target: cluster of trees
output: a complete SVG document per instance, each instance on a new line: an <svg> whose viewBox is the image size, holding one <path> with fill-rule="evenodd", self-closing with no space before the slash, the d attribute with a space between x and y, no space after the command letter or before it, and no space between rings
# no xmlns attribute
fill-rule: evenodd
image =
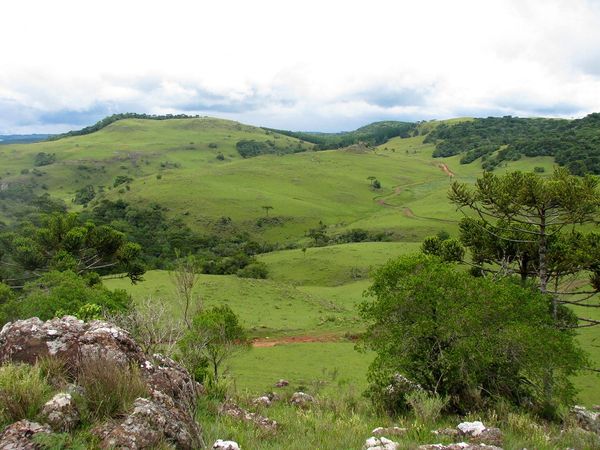
<svg viewBox="0 0 600 450"><path fill-rule="evenodd" d="M201 117L198 115L174 114L158 115L131 113L122 113L110 115L104 118L93 125L84 128L80 130L76 130L61 134L49 136L48 140L56 140L68 137L86 135L100 130L117 121L125 119L137 119L158 120L181 119L188 119Z"/></svg>
<svg viewBox="0 0 600 450"><path fill-rule="evenodd" d="M580 119L574 120L517 118L509 116L500 118L483 118L451 125L441 124L429 133L424 141L437 144L433 156L440 157L462 154L461 163L467 164L481 157L485 169L492 170L503 161L519 159L522 155L529 156L553 156L558 164L566 167L573 173L579 175L586 173L600 174L600 114L594 113Z"/></svg>
<svg viewBox="0 0 600 450"><path fill-rule="evenodd" d="M305 149L300 141L295 144L290 144L284 147L275 145L277 144L273 141L240 140L236 144L236 148L239 154L244 158L249 158L267 154L286 154L297 153L305 151Z"/></svg>
<svg viewBox="0 0 600 450"><path fill-rule="evenodd" d="M384 143L394 137L410 137L416 130L416 124L407 122L389 121L382 121L373 123L350 132L332 133L304 132L298 132L265 128L265 130L274 132L297 138L314 144L317 150L335 149L345 147L359 143L364 143L370 145L379 145Z"/></svg>
<svg viewBox="0 0 600 450"><path fill-rule="evenodd" d="M131 241L141 245L140 257L149 268L170 269L179 254L193 255L197 261L199 271L209 274L238 274L245 277L266 278L266 267L256 261L255 255L272 250L271 246L253 241L247 233L225 232L217 234L201 234L192 230L179 218L169 218L166 213L167 209L157 204L147 206L134 206L122 200L113 201L104 199L92 209L83 213L96 223L108 225L121 232Z"/></svg>
<svg viewBox="0 0 600 450"><path fill-rule="evenodd" d="M57 212L66 212L67 206L63 200L51 197L48 193L40 194L36 193L36 183L22 183L10 183L0 190L0 210L3 216L11 222L28 221L39 224L41 215ZM0 230L9 226L0 220Z"/></svg>
<svg viewBox="0 0 600 450"><path fill-rule="evenodd" d="M56 160L56 155L53 153L51 154L43 152L38 152L40 153L37 153L34 159L34 166L38 167L53 164Z"/></svg>
<svg viewBox="0 0 600 450"><path fill-rule="evenodd" d="M328 232L327 226L321 220L316 227L310 229L306 232L306 236L313 240L313 246L322 246L346 243L365 242L380 242L391 241L393 238L393 233L384 231L374 231L357 228L358 229L353 229L337 234L331 236Z"/></svg>
<svg viewBox="0 0 600 450"><path fill-rule="evenodd" d="M533 173L513 172L500 176L487 172L473 187L454 182L448 197L466 215L460 224L460 239L452 239L445 233L426 239L422 246L423 255L405 257L392 261L376 272L373 285L368 292L371 298L361 304L361 314L370 323L363 345L378 352L369 374L371 385L369 393L374 400L392 412L407 408L407 392L393 383L400 373L434 395L443 397L454 411L463 412L483 408L501 399L516 406L532 408L541 414L554 414L559 406L573 401L575 392L568 377L589 366L586 356L575 341L575 329L600 324L597 320L580 314L587 309L600 307L595 299L600 292L600 234L586 231L577 225L596 222L600 216L600 196L597 179L592 176L579 177L571 175L566 169L557 169L549 178ZM457 262L471 266L470 272L459 268Z"/></svg>

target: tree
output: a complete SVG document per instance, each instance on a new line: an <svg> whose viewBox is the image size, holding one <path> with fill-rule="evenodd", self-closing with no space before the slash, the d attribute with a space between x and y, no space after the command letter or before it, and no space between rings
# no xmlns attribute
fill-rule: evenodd
<svg viewBox="0 0 600 450"><path fill-rule="evenodd" d="M38 278L50 270L71 271L80 276L90 273L107 274L113 273L120 277L129 277L133 283L141 280L145 270L139 259L141 248L138 244L128 242L125 235L106 225L97 225L90 221L83 222L77 214L56 213L43 216L41 225L37 226L31 223L25 223L13 231L0 233L0 279L15 288L22 287L25 282Z"/></svg>
<svg viewBox="0 0 600 450"><path fill-rule="evenodd" d="M395 399L390 405L387 387L396 374L401 374L428 391L451 398L451 406L458 412L473 411L501 398L517 406L532 405L541 409L550 401L556 404L571 402L574 392L568 377L585 364L585 357L577 346L573 331L557 330L548 311L550 300L536 289L521 286L507 279L498 281L487 278L475 278L434 256L414 255L392 260L375 272L372 285L366 293L368 298L360 306L361 316L369 322L363 341L364 347L375 351L377 355L369 370L370 396L377 402L381 402L391 410L396 411L406 406L404 398ZM555 388L549 400L544 390L549 368Z"/></svg>
<svg viewBox="0 0 600 450"><path fill-rule="evenodd" d="M192 328L189 319L189 311L194 300L193 290L198 280L196 260L190 255L182 258L177 253L178 259L174 271L170 273L171 278L174 284L180 300L184 305L184 321L188 328ZM202 309L202 304L198 301L197 309Z"/></svg>
<svg viewBox="0 0 600 450"><path fill-rule="evenodd" d="M269 214L269 210L272 210L273 208L273 206L265 205L267 206L263 206L261 207L264 211L265 209L265 213L268 218Z"/></svg>
<svg viewBox="0 0 600 450"><path fill-rule="evenodd" d="M248 343L246 333L234 312L226 305L203 310L194 317L191 328L186 332L179 345L183 360L197 379L201 382L209 373L215 383L219 381L219 372L222 364L236 353L246 348Z"/></svg>
<svg viewBox="0 0 600 450"><path fill-rule="evenodd" d="M472 250L475 263L480 265L482 271L492 271L510 274L514 265L522 279L535 278L542 293L553 294L552 310L555 321L559 319L559 305L572 303L582 306L593 306L583 300L570 301L560 297L567 295L580 295L581 291L564 292L560 288L566 276L577 277L586 272L591 276L592 288L587 294L594 295L600 291L600 268L597 257L600 253L600 236L584 234L574 226L597 221L600 207L600 198L597 179L591 176L578 177L571 175L566 169L560 168L547 178L535 173L512 172L499 176L487 172L476 183L474 189L454 181L449 196L450 200L467 216L461 223L461 240ZM577 241L582 239L591 245L584 251L577 249ZM485 268L481 265L488 261L500 267ZM581 318L588 325L600 323L596 320ZM549 283L554 284L554 290L548 290Z"/></svg>

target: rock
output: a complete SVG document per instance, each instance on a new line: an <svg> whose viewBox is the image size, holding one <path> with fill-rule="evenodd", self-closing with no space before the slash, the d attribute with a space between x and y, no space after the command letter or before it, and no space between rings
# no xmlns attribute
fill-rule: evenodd
<svg viewBox="0 0 600 450"><path fill-rule="evenodd" d="M574 406L570 411L571 414L575 419L580 427L587 431L594 432L592 433L600 434L600 413L587 410L584 406Z"/></svg>
<svg viewBox="0 0 600 450"><path fill-rule="evenodd" d="M270 398L267 396L263 396L256 398L251 402L255 405L270 406L272 402Z"/></svg>
<svg viewBox="0 0 600 450"><path fill-rule="evenodd" d="M232 403L228 402L222 405L219 412L239 420L251 423L264 430L270 432L275 432L278 427L278 423L275 421L256 413L250 412Z"/></svg>
<svg viewBox="0 0 600 450"><path fill-rule="evenodd" d="M69 431L76 427L80 419L79 413L70 393L58 393L42 407L42 416L54 431L63 432Z"/></svg>
<svg viewBox="0 0 600 450"><path fill-rule="evenodd" d="M458 429L448 428L443 428L445 429L433 430L432 432L433 434L443 436L456 437L460 435L461 435L461 433Z"/></svg>
<svg viewBox="0 0 600 450"><path fill-rule="evenodd" d="M287 380L281 379L275 384L275 387L279 387L279 388L288 386L289 384L289 382Z"/></svg>
<svg viewBox="0 0 600 450"><path fill-rule="evenodd" d="M457 427L460 432L465 435L470 436L476 436L482 433L486 428L482 422L478 421L472 422L466 422L460 423Z"/></svg>
<svg viewBox="0 0 600 450"><path fill-rule="evenodd" d="M461 443L445 444L432 444L422 445L417 448L420 450L502 450L502 448L494 446L482 444L473 444L462 442Z"/></svg>
<svg viewBox="0 0 600 450"><path fill-rule="evenodd" d="M219 439L213 444L212 448L218 450L241 450L239 446L236 442L232 441L226 441Z"/></svg>
<svg viewBox="0 0 600 450"><path fill-rule="evenodd" d="M503 434L499 428L486 428L481 433L476 436L471 437L469 440L470 443L475 444L486 444L489 446L503 446Z"/></svg>
<svg viewBox="0 0 600 450"><path fill-rule="evenodd" d="M395 427L379 427L372 430L372 434L375 436L382 436L386 435L391 436L401 436L407 433L407 428L403 428L397 427L393 426Z"/></svg>
<svg viewBox="0 0 600 450"><path fill-rule="evenodd" d="M165 440L175 445L177 449L191 450L204 447L200 437L200 430L190 417L177 408L165 406L166 398L151 399L139 398L134 401L133 410L121 423L115 425L109 425L93 431L101 437L100 448L105 449L127 449L131 450L151 448L157 446ZM156 393L159 398L166 394Z"/></svg>
<svg viewBox="0 0 600 450"><path fill-rule="evenodd" d="M301 407L306 407L310 404L315 402L315 401L314 397L308 394L301 392L295 392L292 396L291 400L290 401L293 405Z"/></svg>
<svg viewBox="0 0 600 450"><path fill-rule="evenodd" d="M160 355L147 355L125 330L105 321L93 321L86 323L70 316L44 321L34 318L7 323L0 332L0 363L11 361L33 364L40 358L51 356L62 359L70 373L77 373L81 363L87 360L102 359L126 366L137 365L151 395L151 399L136 399L132 413L121 422L111 423L96 429L105 449L113 443L116 447L143 448L142 442L160 442L164 440L175 443L180 448L189 449L203 446L200 430L194 419L197 396L202 392L202 388L184 368L171 359Z"/></svg>
<svg viewBox="0 0 600 450"><path fill-rule="evenodd" d="M42 447L33 443L31 438L41 433L50 434L52 431L49 426L40 424L26 420L22 420L7 426L0 435L0 450L38 450Z"/></svg>
<svg viewBox="0 0 600 450"><path fill-rule="evenodd" d="M398 443L384 437L373 437L368 438L363 446L363 449L368 450L396 450L400 448Z"/></svg>

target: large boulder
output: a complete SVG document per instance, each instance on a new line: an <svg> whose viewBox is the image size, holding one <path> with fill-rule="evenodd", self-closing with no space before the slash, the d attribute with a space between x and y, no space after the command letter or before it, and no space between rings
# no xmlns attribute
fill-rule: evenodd
<svg viewBox="0 0 600 450"><path fill-rule="evenodd" d="M250 412L231 402L227 402L220 406L220 412L222 415L226 415L238 420L250 423L267 432L275 432L279 426L276 421L269 418L253 412Z"/></svg>
<svg viewBox="0 0 600 450"><path fill-rule="evenodd" d="M398 443L384 437L383 436L379 437L373 437L368 438L363 446L363 450L395 450L400 449L400 445Z"/></svg>
<svg viewBox="0 0 600 450"><path fill-rule="evenodd" d="M295 392L292 396L290 402L292 404L299 407L304 408L315 402L315 401L314 397L310 395L303 392Z"/></svg>
<svg viewBox="0 0 600 450"><path fill-rule="evenodd" d="M202 392L202 388L191 376L188 371L174 361L161 355L147 355L126 331L108 322L100 321L84 322L70 316L44 321L34 318L7 323L0 332L0 363L12 361L32 364L44 357L56 357L62 360L71 373L77 373L81 364L87 360L105 360L124 366L137 366L151 393L151 399L137 399L131 413L121 422L110 423L97 429L103 447L128 448L133 449L150 447L164 440L174 443L178 448L187 449L197 448L203 446L200 430L193 417L198 395ZM57 428L60 421L57 416Z"/></svg>
<svg viewBox="0 0 600 450"><path fill-rule="evenodd" d="M52 431L49 426L26 420L21 420L7 427L0 435L0 450L40 450L42 447L32 442L32 438L41 433L50 434Z"/></svg>

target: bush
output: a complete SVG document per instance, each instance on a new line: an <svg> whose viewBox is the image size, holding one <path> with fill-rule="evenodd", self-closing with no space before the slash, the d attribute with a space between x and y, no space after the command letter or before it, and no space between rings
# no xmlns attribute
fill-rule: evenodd
<svg viewBox="0 0 600 450"><path fill-rule="evenodd" d="M243 278L247 278L266 279L268 275L268 269L266 264L262 262L254 262L237 271L237 276Z"/></svg>
<svg viewBox="0 0 600 450"><path fill-rule="evenodd" d="M448 397L442 397L436 394L431 394L424 391L415 391L407 395L406 399L416 417L417 421L423 424L431 424L435 423L448 403Z"/></svg>
<svg viewBox="0 0 600 450"><path fill-rule="evenodd" d="M375 273L373 283L366 294L374 299L364 301L360 306L361 316L369 322L363 341L364 346L375 351L378 355L370 367L368 377L372 387L370 396L377 401L377 392L384 396L385 382L393 373L400 373L426 390L450 398L450 407L459 412L479 409L500 398L516 406L529 405L539 410L549 404L567 404L573 400L574 390L569 377L586 364L586 359L577 345L572 331L556 329L550 313L550 300L533 289L525 288L506 280L502 281L473 277L432 256L414 255L392 260Z"/></svg>
<svg viewBox="0 0 600 450"><path fill-rule="evenodd" d="M101 358L97 359L85 360L81 362L77 379L85 394L84 398L78 400L84 404L84 414L89 422L117 416L128 411L136 398L149 396L148 389L140 374L139 369L133 365L129 367L121 365L114 361Z"/></svg>
<svg viewBox="0 0 600 450"><path fill-rule="evenodd" d="M23 364L7 364L0 367L0 427L22 419L27 419L34 420L44 404L49 399L51 392L51 388L41 371L39 367Z"/></svg>
<svg viewBox="0 0 600 450"><path fill-rule="evenodd" d="M36 154L34 161L34 166L38 167L41 166L49 165L53 164L56 160L56 155L43 152L39 152L41 153Z"/></svg>

